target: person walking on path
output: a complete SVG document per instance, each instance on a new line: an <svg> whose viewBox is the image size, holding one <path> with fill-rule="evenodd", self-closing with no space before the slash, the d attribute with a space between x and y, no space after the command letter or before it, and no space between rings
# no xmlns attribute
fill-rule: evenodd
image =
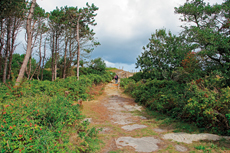
<svg viewBox="0 0 230 153"><path fill-rule="evenodd" d="M116 84L118 81L118 76L117 73L114 77L115 81Z"/></svg>

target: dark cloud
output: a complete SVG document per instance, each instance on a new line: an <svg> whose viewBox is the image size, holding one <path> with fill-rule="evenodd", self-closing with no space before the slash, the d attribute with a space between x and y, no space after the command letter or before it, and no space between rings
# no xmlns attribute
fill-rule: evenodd
<svg viewBox="0 0 230 153"><path fill-rule="evenodd" d="M142 50L143 45L147 43L148 42L148 38L146 36L145 40L143 37L141 40L140 36L138 40L138 38L135 38L128 40L119 39L108 37L107 41L106 39L98 40L101 42L101 46L97 47L93 53L92 54L92 58L97 57L101 57L106 60L111 62L118 63L118 62L121 63L131 64L136 62L136 59Z"/></svg>

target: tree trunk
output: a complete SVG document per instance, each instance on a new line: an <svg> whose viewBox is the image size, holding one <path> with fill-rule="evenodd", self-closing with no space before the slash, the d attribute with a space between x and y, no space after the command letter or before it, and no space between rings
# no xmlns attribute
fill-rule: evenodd
<svg viewBox="0 0 230 153"><path fill-rule="evenodd" d="M24 58L23 63L20 69L18 77L16 81L16 84L14 85L18 86L19 86L19 85L22 80L24 76L25 71L27 66L28 61L31 55L31 49L32 41L32 37L31 32L32 34L31 27L31 20L33 15L34 9L36 2L36 0L32 0L32 2L31 6L27 20L26 28L27 36L27 49L26 54Z"/></svg>
<svg viewBox="0 0 230 153"><path fill-rule="evenodd" d="M54 56L55 52L55 41L54 40L55 36L53 32L53 40L52 53L52 61L51 65L52 69L52 81L54 81L54 74L55 76L54 69L54 58L55 54Z"/></svg>
<svg viewBox="0 0 230 153"><path fill-rule="evenodd" d="M2 63L3 59L2 55L2 51L0 49L0 74L2 70Z"/></svg>
<svg viewBox="0 0 230 153"><path fill-rule="evenodd" d="M69 47L69 59L68 63L66 67L66 72L67 70L66 77L67 75L69 71L68 71L71 65L72 61L72 42L70 38Z"/></svg>
<svg viewBox="0 0 230 153"><path fill-rule="evenodd" d="M7 79L9 80L11 75L11 69L13 54L15 49L14 42L15 44L15 40L17 33L16 35L17 25L17 19L18 18L14 17L14 22L12 34L12 38L10 39L12 39L11 43L11 47L9 60L8 73Z"/></svg>
<svg viewBox="0 0 230 153"><path fill-rule="evenodd" d="M46 40L45 38L44 50L43 63L41 74L41 80L43 80L43 72L45 64L45 60L46 52Z"/></svg>
<svg viewBox="0 0 230 153"><path fill-rule="evenodd" d="M4 43L4 39L0 39L1 42L0 43L1 47L0 45L0 74L2 70L3 58L3 51ZM1 38L4 38L5 33L4 24L4 19L1 19Z"/></svg>
<svg viewBox="0 0 230 153"><path fill-rule="evenodd" d="M7 82L6 81L7 69L8 56L10 55L8 55L10 51L10 46L11 48L10 43L11 29L11 18L8 18L7 25L7 40L6 44L5 57L4 63L3 76L3 83Z"/></svg>
<svg viewBox="0 0 230 153"><path fill-rule="evenodd" d="M66 62L67 48L68 42L68 38L66 38L65 43L65 48L64 61L63 75L64 80L66 76Z"/></svg>
<svg viewBox="0 0 230 153"><path fill-rule="evenodd" d="M56 80L57 74L57 60L58 46L58 35L56 31L55 45L55 65L54 70L55 68L54 75L54 80Z"/></svg>
<svg viewBox="0 0 230 153"><path fill-rule="evenodd" d="M31 57L32 58L30 54L29 61L29 69L27 75L27 80L29 80L31 72L31 59L32 61ZM32 52L32 47L31 50Z"/></svg>
<svg viewBox="0 0 230 153"><path fill-rule="evenodd" d="M39 65L38 63L33 73L30 78L30 80L32 80L34 75L35 75L36 72L39 66Z"/></svg>
<svg viewBox="0 0 230 153"><path fill-rule="evenodd" d="M77 30L76 28L77 35L76 33L77 46L78 44L77 49L77 78L79 81L79 70L80 56L80 47L79 32L79 25L80 17L79 15L77 22L77 28L76 26Z"/></svg>
<svg viewBox="0 0 230 153"><path fill-rule="evenodd" d="M40 34L40 38L39 51L39 56L40 58L38 68L37 78L39 81L40 70L42 58L41 51L42 37L42 33Z"/></svg>
<svg viewBox="0 0 230 153"><path fill-rule="evenodd" d="M30 78L30 80L32 80L34 75L35 75L35 74L38 68L37 77L38 81L39 80L39 76L38 78L40 69L41 61L41 45L42 37L42 33L40 36L39 49L39 55L40 59L39 62L36 67L33 73ZM31 68L31 63L30 66Z"/></svg>

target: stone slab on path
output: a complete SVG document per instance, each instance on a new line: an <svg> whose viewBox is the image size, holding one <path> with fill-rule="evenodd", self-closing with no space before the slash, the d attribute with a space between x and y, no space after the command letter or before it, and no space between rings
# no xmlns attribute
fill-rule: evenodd
<svg viewBox="0 0 230 153"><path fill-rule="evenodd" d="M116 113L118 114L114 114L110 116L112 120L111 119L112 122L117 124L124 125L133 123L133 119L132 121L131 116L132 118L131 114L125 113Z"/></svg>
<svg viewBox="0 0 230 153"><path fill-rule="evenodd" d="M109 104L105 104L105 107L107 107L107 109L111 110L122 111L126 111L126 109L120 106L119 103L111 103Z"/></svg>
<svg viewBox="0 0 230 153"><path fill-rule="evenodd" d="M185 152L189 150L185 147L180 145L175 145L175 149L180 152Z"/></svg>
<svg viewBox="0 0 230 153"><path fill-rule="evenodd" d="M144 125L135 124L131 125L127 125L122 127L121 128L127 131L131 131L137 129L145 128L148 126Z"/></svg>
<svg viewBox="0 0 230 153"><path fill-rule="evenodd" d="M117 147L120 148L127 146L131 146L131 147L135 148L135 151L140 152L152 152L158 150L159 148L157 144L162 142L160 141L162 140L156 139L153 137L145 137L139 138L125 137L121 137L117 139L116 142Z"/></svg>
<svg viewBox="0 0 230 153"><path fill-rule="evenodd" d="M210 140L214 141L219 140L222 138L230 139L230 137L223 137L213 134L206 133L196 134L180 133L170 133L163 135L162 139L172 139L174 141L181 142L189 144L193 142L194 141L206 140Z"/></svg>
<svg viewBox="0 0 230 153"><path fill-rule="evenodd" d="M124 105L124 109L125 108L129 111L137 111L135 110L140 111L142 111L142 106L138 106L137 103L135 106L129 105Z"/></svg>

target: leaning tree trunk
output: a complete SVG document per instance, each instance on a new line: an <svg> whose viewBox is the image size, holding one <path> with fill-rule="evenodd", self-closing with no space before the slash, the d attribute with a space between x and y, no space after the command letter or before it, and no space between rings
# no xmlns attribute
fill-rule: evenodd
<svg viewBox="0 0 230 153"><path fill-rule="evenodd" d="M77 22L77 28L76 26L77 30L76 28L77 35L76 33L77 46L78 44L77 49L77 78L79 81L79 71L80 57L80 47L79 32L79 25L80 17L79 15Z"/></svg>
<svg viewBox="0 0 230 153"><path fill-rule="evenodd" d="M11 33L11 18L8 18L7 25L7 40L5 54L4 66L3 73L3 83L7 82L6 81L7 70L8 56L10 55L8 55L10 51L10 46L11 48L10 43L10 39L11 35L10 37Z"/></svg>
<svg viewBox="0 0 230 153"><path fill-rule="evenodd" d="M30 78L30 80L32 80L34 75L35 75L36 72L39 66L39 65L38 63L35 69Z"/></svg>
<svg viewBox="0 0 230 153"><path fill-rule="evenodd" d="M31 6L27 20L26 28L27 36L27 49L26 54L23 61L22 65L20 69L18 77L16 81L16 84L14 85L18 86L19 86L19 85L22 80L24 76L25 71L27 66L28 61L31 55L31 49L32 41L32 37L31 22L34 10L35 4L36 4L36 0L32 0L32 2Z"/></svg>
<svg viewBox="0 0 230 153"><path fill-rule="evenodd" d="M30 54L29 61L29 69L27 75L27 80L29 80L31 72L32 66L31 67L32 63L32 58ZM32 47L31 50L32 52Z"/></svg>

